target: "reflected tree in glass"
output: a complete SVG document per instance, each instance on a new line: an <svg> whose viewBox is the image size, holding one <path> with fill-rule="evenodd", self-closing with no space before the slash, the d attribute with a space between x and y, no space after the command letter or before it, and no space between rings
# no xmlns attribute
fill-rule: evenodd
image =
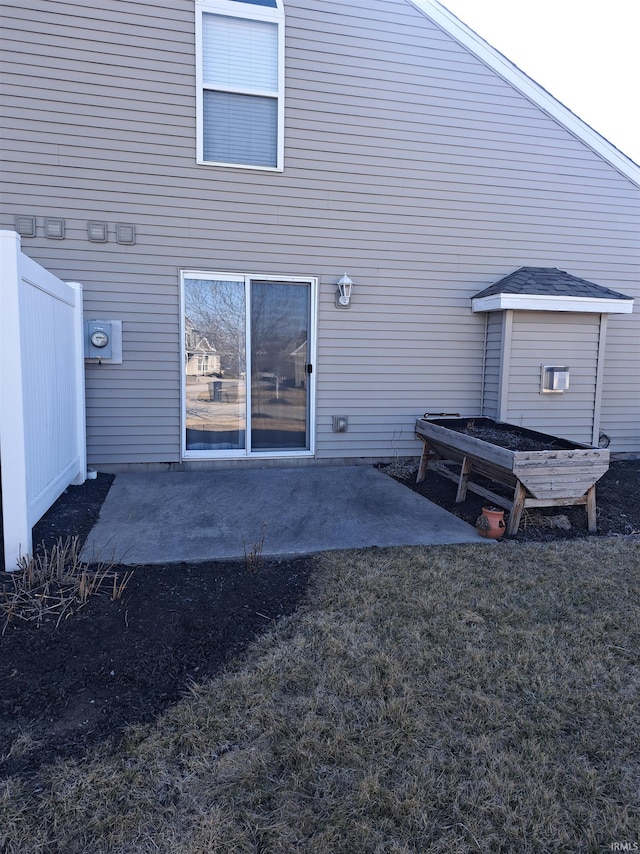
<svg viewBox="0 0 640 854"><path fill-rule="evenodd" d="M188 355L189 351L189 335L194 340L199 340L203 349L213 348L215 352L214 362L218 369L205 375L187 378L187 450L236 450L245 448L246 408L245 296L244 282L200 279L186 279L184 286L185 324ZM186 370L189 372L188 356Z"/></svg>

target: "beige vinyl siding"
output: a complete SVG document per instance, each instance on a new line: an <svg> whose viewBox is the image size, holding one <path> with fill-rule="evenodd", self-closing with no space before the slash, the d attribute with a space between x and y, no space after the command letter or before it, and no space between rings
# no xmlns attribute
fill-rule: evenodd
<svg viewBox="0 0 640 854"><path fill-rule="evenodd" d="M513 313L506 421L585 444L591 445L592 441L600 327L600 315L596 314L527 311ZM566 393L540 394L540 369L542 364L565 366L570 368L570 388Z"/></svg>
<svg viewBox="0 0 640 854"><path fill-rule="evenodd" d="M619 448L623 451L637 452L639 442L638 437L640 430L640 390L638 386L638 377L640 373L640 296L637 292L633 315L610 315L608 319L602 393L602 404L600 430L612 439L612 448Z"/></svg>
<svg viewBox="0 0 640 854"><path fill-rule="evenodd" d="M499 411L500 382L501 374L501 360L503 336L504 316L503 312L491 312L487 316L484 389L481 415L497 420Z"/></svg>
<svg viewBox="0 0 640 854"><path fill-rule="evenodd" d="M638 188L403 0L369 0L365 2L286 0L285 171L281 174L196 166L194 27L193 0L126 3L98 0L90 4L28 0L4 4L4 120L8 142L1 226L12 228L16 213L38 216L38 237L23 240L23 250L62 278L84 283L86 317L123 319L123 365L87 367L89 463L176 462L180 455L180 363L179 272L181 268L319 278L316 451L319 458L418 454L412 421L425 411L480 412L486 319L471 313L469 297L521 265L554 266L638 298ZM637 315L610 322L602 422L615 450L640 451L640 325ZM334 309L335 284L346 269L355 284L351 310ZM41 227L44 216L63 216L67 229L64 241L45 240ZM87 242L86 222L107 221L111 232L107 245ZM113 230L119 221L136 225L136 245L116 245ZM333 414L349 415L348 433L332 433ZM497 392L485 385L485 408Z"/></svg>

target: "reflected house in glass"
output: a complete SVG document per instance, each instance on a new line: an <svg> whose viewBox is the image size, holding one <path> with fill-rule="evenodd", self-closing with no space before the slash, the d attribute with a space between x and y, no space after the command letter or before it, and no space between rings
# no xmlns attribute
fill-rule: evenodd
<svg viewBox="0 0 640 854"><path fill-rule="evenodd" d="M302 343L296 345L290 354L293 366L293 371L294 383L296 388L304 388L306 384L307 372L307 344L306 340Z"/></svg>
<svg viewBox="0 0 640 854"><path fill-rule="evenodd" d="M185 318L185 370L187 376L204 376L219 375L221 368L220 358L216 350L202 333L196 329L190 318Z"/></svg>

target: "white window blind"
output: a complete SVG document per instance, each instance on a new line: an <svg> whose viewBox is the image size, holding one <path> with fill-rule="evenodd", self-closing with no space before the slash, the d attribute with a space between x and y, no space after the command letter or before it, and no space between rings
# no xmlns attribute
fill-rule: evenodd
<svg viewBox="0 0 640 854"><path fill-rule="evenodd" d="M269 92L277 96L278 88L278 26L274 23L206 14L203 18L203 82L217 87Z"/></svg>

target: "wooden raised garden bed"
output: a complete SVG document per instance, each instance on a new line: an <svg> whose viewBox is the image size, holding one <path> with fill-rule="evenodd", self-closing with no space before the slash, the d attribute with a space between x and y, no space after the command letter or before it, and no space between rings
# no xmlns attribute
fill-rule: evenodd
<svg viewBox="0 0 640 854"><path fill-rule="evenodd" d="M506 532L511 536L517 533L523 510L530 507L549 507L585 505L589 532L596 532L596 509L595 484L609 469L609 451L570 442L566 440L486 418L424 418L416 420L416 435L425 443L416 482L424 480L428 466L457 483L456 503L463 501L469 489L510 512ZM514 491L510 498L474 481L474 474ZM459 464L461 470L454 472L445 466L445 460Z"/></svg>

